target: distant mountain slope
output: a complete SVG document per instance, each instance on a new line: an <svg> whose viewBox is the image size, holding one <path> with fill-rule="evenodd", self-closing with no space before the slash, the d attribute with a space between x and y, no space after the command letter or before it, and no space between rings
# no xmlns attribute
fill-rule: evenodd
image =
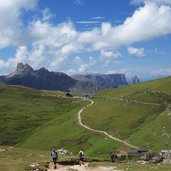
<svg viewBox="0 0 171 171"><path fill-rule="evenodd" d="M42 68L38 70L34 70L27 64L25 64L19 63L15 72L6 76L2 76L1 78L6 84L15 85L21 85L37 89L56 90L65 91L69 91L69 88L73 86L77 82L67 75L63 73L57 72L49 72L47 69L43 68Z"/></svg>
<svg viewBox="0 0 171 171"><path fill-rule="evenodd" d="M105 74L107 75L103 74L86 74L84 75L80 74L76 74L78 75L74 75L71 77L77 80L86 81L88 81L94 83L100 83L110 86L112 89L112 87L116 87L120 86L125 85L127 84L126 79L124 74Z"/></svg>
<svg viewBox="0 0 171 171"><path fill-rule="evenodd" d="M144 147L151 148L154 150L160 151L162 149L171 149L171 132L170 134L171 126L171 113L171 77L166 77L168 78L164 78L129 86L120 87L120 88L103 91L95 94L93 99L95 103L82 114L83 122L93 128L103 130L109 133L114 136L127 141L136 146L140 147Z"/></svg>
<svg viewBox="0 0 171 171"><path fill-rule="evenodd" d="M3 82L10 85L21 85L37 89L54 90L65 91L69 91L73 90L74 92L78 92L83 94L89 94L102 90L107 89L110 87L109 86L102 83L94 83L87 81L79 81L72 78L64 73L60 72L51 72L44 68L40 68L39 70L33 70L33 68L27 64L18 63L17 67L15 72L5 76L1 76L0 78L0 82Z"/></svg>
<svg viewBox="0 0 171 171"><path fill-rule="evenodd" d="M138 77L137 76L133 76L127 81L129 85L137 84L141 82L140 81Z"/></svg>

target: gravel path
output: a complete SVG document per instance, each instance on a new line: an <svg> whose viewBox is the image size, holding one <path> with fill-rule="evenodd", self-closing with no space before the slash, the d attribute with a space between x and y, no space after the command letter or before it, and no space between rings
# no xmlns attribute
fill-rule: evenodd
<svg viewBox="0 0 171 171"><path fill-rule="evenodd" d="M91 102L90 104L85 107L82 108L78 113L78 120L80 125L88 130L90 130L90 131L98 133L103 134L109 138L115 141L121 142L121 143L125 144L125 145L135 149L137 149L139 148L135 146L130 144L127 142L123 140L119 139L115 137L114 137L106 132L101 130L97 130L89 127L90 126L86 126L86 125L82 123L81 114L85 109L94 104L94 101L92 100L87 100Z"/></svg>
<svg viewBox="0 0 171 171"><path fill-rule="evenodd" d="M121 171L123 170L118 170L117 167L113 166L115 167L89 167L88 164L82 165L83 166L78 165L70 166L66 166L58 165L58 168L54 170L53 168L53 164L51 163L49 167L48 171Z"/></svg>

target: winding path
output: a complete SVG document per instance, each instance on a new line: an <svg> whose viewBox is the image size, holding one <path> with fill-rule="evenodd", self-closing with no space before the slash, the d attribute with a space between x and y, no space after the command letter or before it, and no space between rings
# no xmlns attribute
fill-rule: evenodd
<svg viewBox="0 0 171 171"><path fill-rule="evenodd" d="M94 104L94 101L93 100L85 99L91 102L90 104L82 108L78 113L78 120L80 125L88 130L90 130L90 131L98 133L103 134L109 138L111 139L122 143L125 144L125 145L135 149L137 149L139 148L135 146L130 144L125 141L112 136L106 132L104 131L94 129L87 126L82 123L81 114L86 108Z"/></svg>
<svg viewBox="0 0 171 171"><path fill-rule="evenodd" d="M112 99L120 101L132 102L135 103L147 105L160 106L164 106L161 104L155 103L151 103L142 101L129 99L124 98L120 98L114 97Z"/></svg>

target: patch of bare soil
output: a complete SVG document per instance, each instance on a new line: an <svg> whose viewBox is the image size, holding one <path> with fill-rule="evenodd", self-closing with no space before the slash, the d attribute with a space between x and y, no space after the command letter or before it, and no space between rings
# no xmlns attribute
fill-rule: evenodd
<svg viewBox="0 0 171 171"><path fill-rule="evenodd" d="M53 168L53 164L50 164L48 171L120 171L122 170L118 170L117 167L89 167L88 164L83 165L79 166L81 165L68 166L64 166L60 165L57 166L57 169L54 170Z"/></svg>

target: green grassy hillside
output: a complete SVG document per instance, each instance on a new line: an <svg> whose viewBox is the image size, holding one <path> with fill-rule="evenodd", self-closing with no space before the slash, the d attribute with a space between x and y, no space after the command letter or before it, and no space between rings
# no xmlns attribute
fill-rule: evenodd
<svg viewBox="0 0 171 171"><path fill-rule="evenodd" d="M14 86L0 85L0 131L0 141L0 145L6 145L29 148L40 149L46 149L50 150L54 146L58 148L64 148L76 154L77 154L80 148L84 148L86 152L86 155L93 156L108 156L108 152L119 147L120 143L114 143L103 136L88 131L78 125L77 114L80 109L84 106L90 102L77 98L66 98L64 93L60 92L50 91L40 91L18 86Z"/></svg>
<svg viewBox="0 0 171 171"><path fill-rule="evenodd" d="M162 149L171 149L171 123L170 107L171 99L171 77L167 77L169 78L164 78L142 83L135 85L122 87L115 89L108 90L98 93L94 95L94 105L87 109L83 114L83 122L91 127L96 129L103 130L119 138L127 141L139 147L148 147L158 151Z"/></svg>
<svg viewBox="0 0 171 171"><path fill-rule="evenodd" d="M24 141L39 127L40 127L45 123L54 118L73 109L77 108L85 104L83 102L66 98L62 98L58 96L56 92L52 95L52 93L44 92L22 87L10 86L1 85L0 88L0 126L1 131L0 134L0 145L15 145Z"/></svg>

